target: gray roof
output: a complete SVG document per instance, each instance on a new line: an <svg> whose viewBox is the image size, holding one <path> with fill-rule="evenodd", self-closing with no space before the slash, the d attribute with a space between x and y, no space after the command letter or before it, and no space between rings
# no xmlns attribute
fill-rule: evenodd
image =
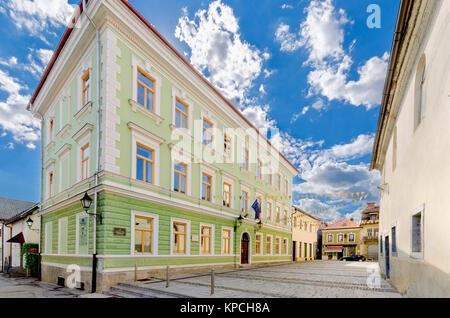
<svg viewBox="0 0 450 318"><path fill-rule="evenodd" d="M18 214L22 213L22 212L31 208L37 204L35 202L23 201L0 197L0 220L5 220L9 219Z"/></svg>

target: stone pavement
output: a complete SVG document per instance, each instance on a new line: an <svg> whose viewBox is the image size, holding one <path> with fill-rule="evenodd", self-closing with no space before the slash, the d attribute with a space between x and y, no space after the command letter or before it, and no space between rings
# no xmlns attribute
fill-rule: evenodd
<svg viewBox="0 0 450 318"><path fill-rule="evenodd" d="M215 271L215 293L211 297L211 278L210 273L187 274L172 276L168 289L163 278L152 278L141 281L124 283L112 288L107 294L121 297L210 297L233 298L253 298L276 297L287 298L306 297L323 298L327 297L334 298L365 297L374 298L383 298L402 297L387 282L378 275L378 263L364 262L313 261L251 268L220 270ZM172 293L164 296L163 292ZM157 295L158 291L163 293Z"/></svg>
<svg viewBox="0 0 450 318"><path fill-rule="evenodd" d="M9 278L1 274L0 275L0 298L67 298L104 297L108 297L101 294L89 294L88 292L75 289L71 289L44 282L39 281L35 278L19 276L14 276Z"/></svg>

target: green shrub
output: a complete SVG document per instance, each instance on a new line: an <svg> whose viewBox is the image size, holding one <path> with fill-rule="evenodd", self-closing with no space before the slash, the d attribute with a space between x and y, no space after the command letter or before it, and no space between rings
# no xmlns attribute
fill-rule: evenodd
<svg viewBox="0 0 450 318"><path fill-rule="evenodd" d="M38 274L38 256L37 252L39 247L39 245L35 243L24 243L21 250L21 257L22 259L24 254L25 255L25 259L24 270L29 269L30 269L31 275L32 276L37 276Z"/></svg>

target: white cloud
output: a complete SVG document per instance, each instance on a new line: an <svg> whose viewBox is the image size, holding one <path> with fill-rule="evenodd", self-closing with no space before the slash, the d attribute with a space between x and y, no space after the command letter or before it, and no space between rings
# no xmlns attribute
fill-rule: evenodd
<svg viewBox="0 0 450 318"><path fill-rule="evenodd" d="M10 142L6 145L6 147L7 149L12 150L14 149L14 143Z"/></svg>
<svg viewBox="0 0 450 318"><path fill-rule="evenodd" d="M53 55L53 50L43 49L41 48L36 51L38 57L42 64L45 66L50 62L51 58Z"/></svg>
<svg viewBox="0 0 450 318"><path fill-rule="evenodd" d="M6 60L2 58L0 58L0 65L3 65L8 67L12 67L16 65L17 65L18 61L16 57L13 56L11 57L7 60Z"/></svg>
<svg viewBox="0 0 450 318"><path fill-rule="evenodd" d="M281 7L283 9L293 9L293 6L289 4L282 4Z"/></svg>
<svg viewBox="0 0 450 318"><path fill-rule="evenodd" d="M73 14L75 7L74 5L69 4L67 0L6 0L4 5L8 10L10 16L17 28L28 30L31 35L39 35L41 31L48 29L48 27L58 27L67 23Z"/></svg>
<svg viewBox="0 0 450 318"><path fill-rule="evenodd" d="M262 94L266 94L266 92L263 84L261 84L259 88L259 92Z"/></svg>
<svg viewBox="0 0 450 318"><path fill-rule="evenodd" d="M242 114L260 131L262 135L266 135L269 130L276 130L276 124L275 120L271 119L268 114L270 107L267 105L263 106L257 105L249 106L242 110Z"/></svg>
<svg viewBox="0 0 450 318"><path fill-rule="evenodd" d="M28 142L30 145L39 140L40 134L40 121L33 117L30 112L26 110L26 106L29 100L30 96L21 94L21 91L27 88L27 87L20 84L17 79L10 76L4 71L0 70L0 90L6 92L9 96L4 100L0 100L0 128L4 131L2 132L11 134L14 140L19 143Z"/></svg>
<svg viewBox="0 0 450 318"><path fill-rule="evenodd" d="M190 62L212 82L227 98L243 100L248 91L253 85L253 81L260 75L264 58L268 55L263 55L259 50L241 39L238 22L231 8L218 0L210 3L208 10L198 10L191 21L187 15L182 16L178 21L175 31L175 37L189 46L191 50Z"/></svg>
<svg viewBox="0 0 450 318"><path fill-rule="evenodd" d="M332 0L313 0L305 10L306 18L300 25L300 30L298 34L290 32L290 27L281 22L275 34L275 40L281 43L280 51L294 51L303 46L309 54L305 64L313 68L307 77L310 88L309 95L319 94L331 100L341 100L356 106L362 105L369 109L380 104L382 90L388 63L389 53L384 53L382 57L375 56L367 60L358 70L359 79L353 81L348 77L354 60L345 51L343 46L344 40L344 25L351 23L343 9L336 10ZM349 47L349 53L353 50L355 39Z"/></svg>
<svg viewBox="0 0 450 318"><path fill-rule="evenodd" d="M333 146L330 150L333 156L340 158L346 158L348 159L361 157L371 153L373 145L374 139L374 134L366 135L361 133L357 138L352 140L352 142L348 144L338 145Z"/></svg>
<svg viewBox="0 0 450 318"><path fill-rule="evenodd" d="M264 74L264 77L267 78L269 77L277 71L275 70L270 70L270 71L266 69L263 70Z"/></svg>

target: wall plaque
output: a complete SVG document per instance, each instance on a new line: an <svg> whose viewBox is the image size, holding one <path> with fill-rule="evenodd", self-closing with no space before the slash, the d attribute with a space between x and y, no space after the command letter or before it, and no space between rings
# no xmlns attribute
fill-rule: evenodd
<svg viewBox="0 0 450 318"><path fill-rule="evenodd" d="M125 228L121 228L115 227L114 230L114 235L117 236L126 236L126 230Z"/></svg>

